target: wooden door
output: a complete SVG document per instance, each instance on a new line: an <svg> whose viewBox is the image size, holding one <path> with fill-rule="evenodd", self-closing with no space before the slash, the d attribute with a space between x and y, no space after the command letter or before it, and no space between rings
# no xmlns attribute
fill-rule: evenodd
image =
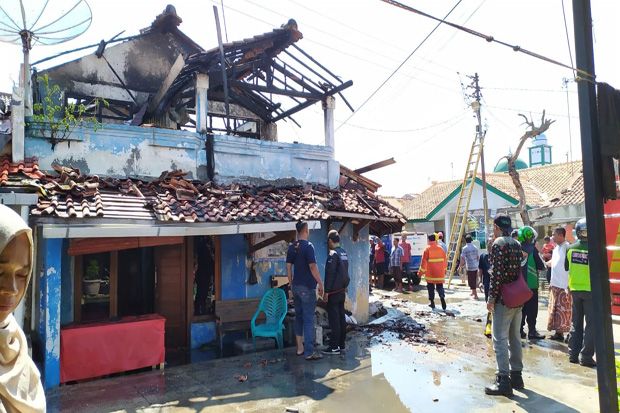
<svg viewBox="0 0 620 413"><path fill-rule="evenodd" d="M166 318L165 346L168 354L186 350L188 346L186 303L186 267L186 248L184 244L155 247L154 253L155 257L155 311Z"/></svg>

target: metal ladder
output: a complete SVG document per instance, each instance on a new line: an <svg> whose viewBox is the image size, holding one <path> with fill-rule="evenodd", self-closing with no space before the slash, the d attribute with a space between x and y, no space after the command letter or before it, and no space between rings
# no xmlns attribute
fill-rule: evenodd
<svg viewBox="0 0 620 413"><path fill-rule="evenodd" d="M450 240L448 246L447 268L448 282L448 288L450 287L452 278L456 270L456 264L459 257L459 253L467 223L469 206L471 199L483 148L484 134L477 134L472 144L464 178L458 199L455 216L451 227Z"/></svg>

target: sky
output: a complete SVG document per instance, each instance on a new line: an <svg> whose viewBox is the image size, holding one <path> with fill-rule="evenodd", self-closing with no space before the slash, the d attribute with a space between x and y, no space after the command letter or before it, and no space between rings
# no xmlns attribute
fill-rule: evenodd
<svg viewBox="0 0 620 413"><path fill-rule="evenodd" d="M365 175L382 184L379 194L397 196L421 192L435 181L463 178L466 162L475 132L476 120L461 87L470 83L466 75L479 74L482 88L482 119L486 129L485 150L487 170L492 170L499 159L513 149L526 128L518 114L523 113L538 123L543 109L554 122L547 134L555 163L581 158L577 94L577 87L571 70L544 62L446 26L442 24L396 74L362 108L357 109L435 27L436 22L377 0L199 0L130 0L89 0L93 15L92 25L81 37L57 46L34 46L31 61L110 38L124 30L123 36L136 34L151 23L170 1L183 21L179 28L206 49L217 46L217 39L212 7L223 3L227 37L231 42L269 31L294 18L304 38L297 44L343 79L353 81L353 86L343 93L357 111L353 116L342 100L336 98L336 157L342 164L354 169L392 157L397 163ZM572 1L564 0L566 21L563 16L562 0L401 0L406 4L442 18L458 2L449 20L570 65L574 54ZM596 74L598 79L620 89L620 59L618 52L620 1L598 0L592 4ZM322 109L318 103L295 116L302 128L285 121L277 123L280 141L324 144ZM18 76L22 47L0 42L0 91L10 91ZM39 70L95 51L91 49L38 65ZM520 157L528 161L526 148ZM57 4L74 1L56 0Z"/></svg>

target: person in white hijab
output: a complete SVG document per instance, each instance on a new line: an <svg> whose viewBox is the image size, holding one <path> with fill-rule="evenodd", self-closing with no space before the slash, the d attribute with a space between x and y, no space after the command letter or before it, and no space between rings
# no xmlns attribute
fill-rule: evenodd
<svg viewBox="0 0 620 413"><path fill-rule="evenodd" d="M0 413L27 412L45 412L46 408L45 394L41 383L39 371L29 356L27 342L24 333L17 323L12 313L24 297L32 273L33 257L33 246L31 230L17 213L4 205L0 205Z"/></svg>

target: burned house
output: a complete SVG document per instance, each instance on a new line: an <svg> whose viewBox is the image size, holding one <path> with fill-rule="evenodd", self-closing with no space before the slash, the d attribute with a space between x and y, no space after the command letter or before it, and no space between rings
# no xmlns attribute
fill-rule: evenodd
<svg viewBox="0 0 620 413"><path fill-rule="evenodd" d="M85 103L87 115L97 120L97 127L87 124L77 126L70 133L51 142L48 125L28 121L24 141L8 143L24 151L0 161L0 192L25 193L36 198L29 217L36 234L36 267L30 311L23 317L32 330L34 357L41 365L45 387L169 361L193 360L197 349L217 341L217 303L256 300L286 275L285 260L287 241L293 240L296 220L308 220L321 272L328 253L326 235L331 227L340 230L351 261L351 283L347 292L347 306L359 321L365 321L368 311L368 235L400 231L404 216L373 194L380 185L341 165L334 158L334 105L337 98L345 102L342 92L353 83L342 81L296 44L303 38L294 19L273 31L205 50L179 30L181 20L171 5L137 36L100 44L92 54L34 73L35 102L41 101L47 91L41 79L60 87L62 103ZM314 104L322 105L325 115L325 145L278 142L277 122L296 122L294 114ZM105 100L106 105L89 105L95 99Z"/></svg>

